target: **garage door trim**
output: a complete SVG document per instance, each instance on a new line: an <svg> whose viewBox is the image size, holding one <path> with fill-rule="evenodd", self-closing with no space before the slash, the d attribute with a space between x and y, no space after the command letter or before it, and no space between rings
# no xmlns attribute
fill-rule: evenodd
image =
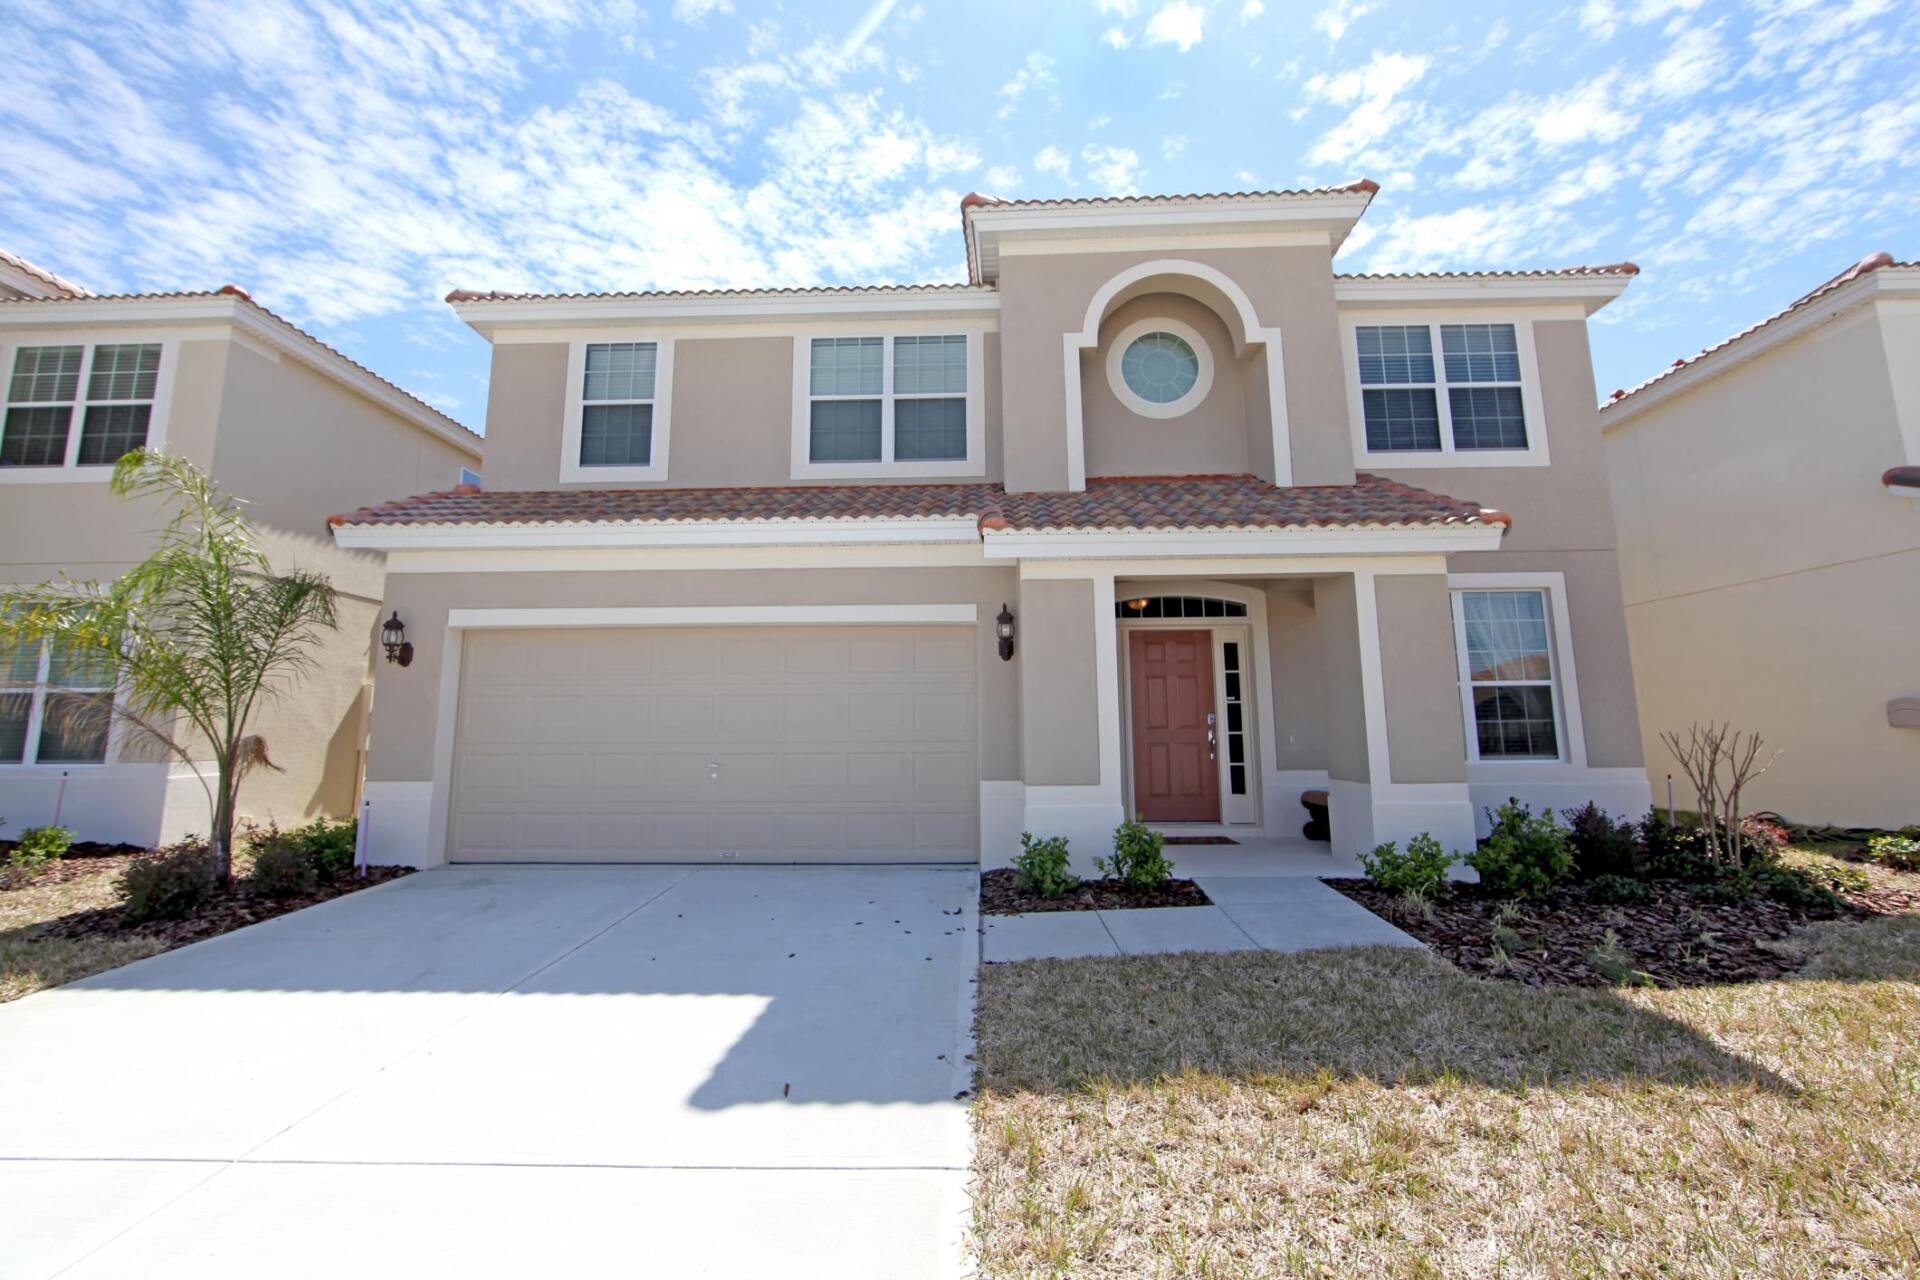
<svg viewBox="0 0 1920 1280"><path fill-rule="evenodd" d="M876 604L538 608L473 608L448 610L436 712L429 845L443 862L451 859L450 827L457 713L460 701L463 634L468 629L557 628L706 627L719 626L978 625L980 607L972 602L939 604Z"/></svg>

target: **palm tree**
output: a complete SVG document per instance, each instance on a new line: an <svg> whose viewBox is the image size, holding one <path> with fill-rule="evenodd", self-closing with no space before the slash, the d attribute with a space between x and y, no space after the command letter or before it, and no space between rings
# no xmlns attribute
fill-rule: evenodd
<svg viewBox="0 0 1920 1280"><path fill-rule="evenodd" d="M109 487L121 499L157 498L172 511L151 555L113 583L62 581L0 589L0 646L54 645L66 669L94 669L94 686L118 685L115 696L47 698L43 714L69 719L60 731L71 736L101 735L113 719L189 766L212 757L214 780L208 791L211 848L222 883L229 879L238 787L249 769L273 766L264 738L248 731L254 714L313 665L313 649L336 625L335 592L325 575L303 571L275 573L237 502L186 459L142 449L127 454L117 462Z"/></svg>

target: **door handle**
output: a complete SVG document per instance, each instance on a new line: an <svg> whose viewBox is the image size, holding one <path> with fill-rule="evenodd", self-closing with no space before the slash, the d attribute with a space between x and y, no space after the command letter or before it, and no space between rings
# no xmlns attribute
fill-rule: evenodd
<svg viewBox="0 0 1920 1280"><path fill-rule="evenodd" d="M1209 756L1210 760L1217 760L1217 736L1215 730L1211 727L1208 728L1207 739L1209 750Z"/></svg>

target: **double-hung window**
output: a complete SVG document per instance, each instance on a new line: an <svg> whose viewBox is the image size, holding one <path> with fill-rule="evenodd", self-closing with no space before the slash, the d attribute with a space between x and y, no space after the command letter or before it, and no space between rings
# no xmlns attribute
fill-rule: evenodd
<svg viewBox="0 0 1920 1280"><path fill-rule="evenodd" d="M975 346L967 335L842 336L802 338L797 375L804 379L804 399L797 405L795 470L894 467L904 472L933 467L933 474L951 474L975 461L974 420L980 409L969 400Z"/></svg>
<svg viewBox="0 0 1920 1280"><path fill-rule="evenodd" d="M658 344L651 342L593 343L586 345L578 462L581 467L649 466L652 458L654 406L658 368Z"/></svg>
<svg viewBox="0 0 1920 1280"><path fill-rule="evenodd" d="M1558 679L1547 592L1540 589L1498 589L1453 592L1456 654L1459 659L1463 701L1475 760L1558 760L1562 757Z"/></svg>
<svg viewBox="0 0 1920 1280"><path fill-rule="evenodd" d="M148 444L158 390L162 351L160 343L121 343L24 346L15 350L7 381L4 421L0 421L0 469L109 467L125 454Z"/></svg>
<svg viewBox="0 0 1920 1280"><path fill-rule="evenodd" d="M1519 326L1512 323L1407 324L1356 325L1354 339L1364 453L1478 454L1493 451L1511 454L1530 452L1529 396L1522 370L1526 362Z"/></svg>
<svg viewBox="0 0 1920 1280"><path fill-rule="evenodd" d="M114 685L113 668L98 655L57 642L0 646L0 764L98 764L106 759Z"/></svg>

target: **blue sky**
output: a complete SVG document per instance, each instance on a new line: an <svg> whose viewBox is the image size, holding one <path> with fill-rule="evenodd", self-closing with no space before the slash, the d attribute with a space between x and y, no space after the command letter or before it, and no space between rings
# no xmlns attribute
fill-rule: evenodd
<svg viewBox="0 0 1920 1280"><path fill-rule="evenodd" d="M1631 384L1785 303L1873 250L1920 258L1920 5L1898 0L1572 0L1564 5L1376 0L1056 0L770 4L709 0L594 6L539 0L497 6L438 0L397 12L363 3L0 1L12 72L0 82L0 245L102 291L243 285L268 305L477 428L484 418L487 348L438 301L450 287L599 289L962 280L958 198L970 189L1030 197L1295 187L1372 177L1384 188L1337 263L1347 271L1539 267L1633 258L1645 272L1593 329L1599 391Z"/></svg>

